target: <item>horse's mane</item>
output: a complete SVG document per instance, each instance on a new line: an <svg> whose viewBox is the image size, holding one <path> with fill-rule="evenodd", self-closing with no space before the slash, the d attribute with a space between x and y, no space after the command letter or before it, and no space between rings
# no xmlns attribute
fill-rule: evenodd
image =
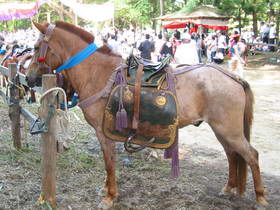
<svg viewBox="0 0 280 210"><path fill-rule="evenodd" d="M56 27L57 27L64 30L74 34L78 36L82 39L89 44L90 44L93 42L94 42L95 37L90 33L72 24L62 21L56 21L55 23ZM110 55L115 56L120 56L120 55L113 53L113 51L107 46L105 45L101 47L96 51L99 51L101 53Z"/></svg>
<svg viewBox="0 0 280 210"><path fill-rule="evenodd" d="M55 23L56 27L58 27L59 28L75 34L85 41L86 42L90 44L90 43L94 42L95 37L90 33L76 26L66 22L60 21L56 21Z"/></svg>

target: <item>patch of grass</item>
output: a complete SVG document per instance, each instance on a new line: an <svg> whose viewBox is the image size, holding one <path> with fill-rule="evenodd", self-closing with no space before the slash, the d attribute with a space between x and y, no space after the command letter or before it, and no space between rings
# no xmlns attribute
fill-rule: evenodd
<svg viewBox="0 0 280 210"><path fill-rule="evenodd" d="M60 154L58 159L58 163L57 164L59 168L63 168L64 169L68 168L72 171L79 172L86 170L89 168L92 168L94 164L93 161L93 157L88 154L84 153L80 153L76 151L76 149L72 147L72 148L65 152Z"/></svg>

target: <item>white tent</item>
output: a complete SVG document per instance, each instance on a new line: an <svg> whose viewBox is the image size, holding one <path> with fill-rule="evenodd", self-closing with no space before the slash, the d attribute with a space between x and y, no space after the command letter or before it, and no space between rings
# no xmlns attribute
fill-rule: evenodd
<svg viewBox="0 0 280 210"><path fill-rule="evenodd" d="M95 22L97 22L109 20L114 18L114 4L110 3L98 4L82 4L72 0L60 0L61 3L68 7L72 9L75 14L79 17L83 19Z"/></svg>

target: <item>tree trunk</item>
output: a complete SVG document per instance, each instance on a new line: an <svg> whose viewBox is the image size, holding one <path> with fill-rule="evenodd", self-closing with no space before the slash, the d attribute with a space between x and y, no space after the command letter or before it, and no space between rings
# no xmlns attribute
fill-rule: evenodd
<svg viewBox="0 0 280 210"><path fill-rule="evenodd" d="M240 34L241 34L242 23L241 14L241 8L238 8L238 26Z"/></svg>
<svg viewBox="0 0 280 210"><path fill-rule="evenodd" d="M161 16L164 15L164 0L160 0L160 14Z"/></svg>
<svg viewBox="0 0 280 210"><path fill-rule="evenodd" d="M257 14L255 8L252 12L253 22L253 28L254 36L257 37L258 35L258 31L257 18Z"/></svg>
<svg viewBox="0 0 280 210"><path fill-rule="evenodd" d="M152 10L153 18L157 16L155 16L156 14L156 8L158 8L157 1L152 1ZM155 31L156 29L156 20L153 20L152 23L152 27Z"/></svg>
<svg viewBox="0 0 280 210"><path fill-rule="evenodd" d="M280 39L279 40L279 35L280 21L280 8L277 13L278 14L276 18L276 31L277 43L278 43Z"/></svg>

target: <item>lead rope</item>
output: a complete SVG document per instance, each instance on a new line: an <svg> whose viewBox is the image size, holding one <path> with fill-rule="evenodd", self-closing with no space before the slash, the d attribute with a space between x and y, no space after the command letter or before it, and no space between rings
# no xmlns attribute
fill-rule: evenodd
<svg viewBox="0 0 280 210"><path fill-rule="evenodd" d="M74 117L77 121L81 121L78 116L74 113L72 112L68 112L67 104L67 100L65 91L62 88L56 87L48 90L42 95L40 99L40 104L46 95L51 93L55 91L58 91L53 95L57 95L59 91L60 92L63 94L63 98L65 106L65 110L56 109L55 112L55 113L57 117L57 126L56 139L60 145L61 144L65 149L69 149L69 144L68 146L69 141L73 140L77 137L76 136L69 128L69 125L71 121L71 117L72 119ZM73 115L72 116L72 117L69 116Z"/></svg>

